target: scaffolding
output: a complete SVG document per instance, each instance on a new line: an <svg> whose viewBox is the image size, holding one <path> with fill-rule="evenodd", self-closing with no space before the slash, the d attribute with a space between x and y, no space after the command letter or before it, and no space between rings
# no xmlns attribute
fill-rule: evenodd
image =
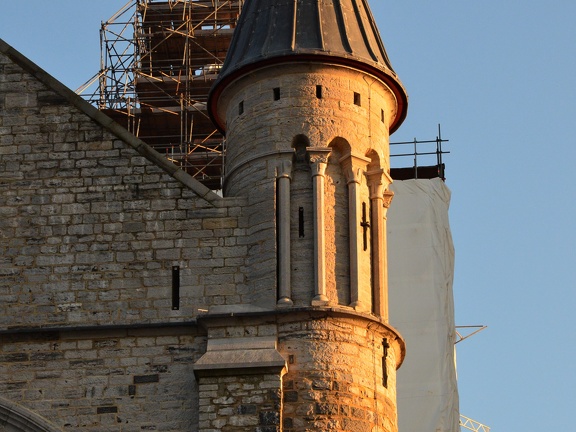
<svg viewBox="0 0 576 432"><path fill-rule="evenodd" d="M83 97L195 178L214 190L221 188L225 150L225 139L211 121L206 109L208 93L224 61L244 0L130 0L115 14L100 26L101 60L100 71L76 91ZM436 140L397 142L390 143L392 162L396 161L396 166L392 166L391 174L394 179L445 177L442 155L449 152L443 152L440 125ZM422 164L420 158L436 155L436 163ZM422 146L436 143L436 150L421 151Z"/></svg>
<svg viewBox="0 0 576 432"><path fill-rule="evenodd" d="M208 93L222 65L244 0L131 0L112 17L101 25L101 71L76 91L90 102L211 189L220 189L224 154L224 138L212 123L206 110Z"/></svg>

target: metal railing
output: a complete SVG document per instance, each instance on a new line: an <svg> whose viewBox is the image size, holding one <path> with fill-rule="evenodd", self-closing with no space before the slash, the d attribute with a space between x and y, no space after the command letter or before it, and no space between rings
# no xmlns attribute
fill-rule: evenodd
<svg viewBox="0 0 576 432"><path fill-rule="evenodd" d="M443 155L451 152L442 150L442 143L448 142L449 140L442 139L440 125L438 125L438 134L436 139L420 141L415 138L413 141L393 142L390 143L390 154L392 169L412 169L412 174L411 178L422 178L423 176L419 174L419 169L432 167L436 166L438 171L438 177L445 181L445 172L443 160ZM429 175L425 175L424 178L429 178Z"/></svg>

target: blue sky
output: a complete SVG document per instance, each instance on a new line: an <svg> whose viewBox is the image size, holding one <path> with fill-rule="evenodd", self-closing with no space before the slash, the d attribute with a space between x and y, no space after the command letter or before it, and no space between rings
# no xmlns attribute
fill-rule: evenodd
<svg viewBox="0 0 576 432"><path fill-rule="evenodd" d="M576 382L576 332L572 326L576 297L576 180L573 173L576 160L576 24L576 4L573 0L525 1L466 0L398 1L369 0L393 66L410 93L408 119L393 137L393 141L435 139L439 122L443 137L451 141L444 148L452 153L445 156L447 183L453 193L450 217L456 252L455 292L457 325L487 324L489 329L457 345L461 412L491 427L493 431L570 430L573 424L572 415ZM127 3L123 0L29 0L3 2L0 17L0 37L74 90L99 70L99 25Z"/></svg>
<svg viewBox="0 0 576 432"><path fill-rule="evenodd" d="M576 181L573 177L576 142L573 126L576 116L575 48L576 38L576 3L569 1L423 1L373 2L374 13L393 64L411 96L407 121L393 139L433 136L435 123L442 123L443 136L451 140L447 147L452 153L445 158L447 183L453 192L450 219L456 250L455 294L458 325L485 324L489 329L457 345L461 412L492 427L492 431L564 430L570 428L576 381L574 362L576 335L570 321L574 315L576 279L575 262Z"/></svg>

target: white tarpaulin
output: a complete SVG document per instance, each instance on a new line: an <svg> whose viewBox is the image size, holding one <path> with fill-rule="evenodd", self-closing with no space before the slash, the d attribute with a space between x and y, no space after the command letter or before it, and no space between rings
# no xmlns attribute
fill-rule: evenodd
<svg viewBox="0 0 576 432"><path fill-rule="evenodd" d="M459 411L454 352L455 330L452 286L454 263L454 250L449 226L448 215L450 192L442 180L438 178L395 181L390 188L395 194L388 213L389 312L391 324L398 329L406 341L407 349L406 358L398 373L399 432L459 432Z"/></svg>

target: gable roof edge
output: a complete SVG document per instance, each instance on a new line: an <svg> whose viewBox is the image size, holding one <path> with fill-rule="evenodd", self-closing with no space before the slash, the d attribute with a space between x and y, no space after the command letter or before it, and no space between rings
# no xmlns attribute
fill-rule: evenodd
<svg viewBox="0 0 576 432"><path fill-rule="evenodd" d="M51 75L0 38L0 51L46 86L60 95L69 103L74 106L117 137L133 148L141 155L162 169L172 177L186 187L211 204L216 205L223 199L217 194L171 162L150 146L86 101Z"/></svg>

